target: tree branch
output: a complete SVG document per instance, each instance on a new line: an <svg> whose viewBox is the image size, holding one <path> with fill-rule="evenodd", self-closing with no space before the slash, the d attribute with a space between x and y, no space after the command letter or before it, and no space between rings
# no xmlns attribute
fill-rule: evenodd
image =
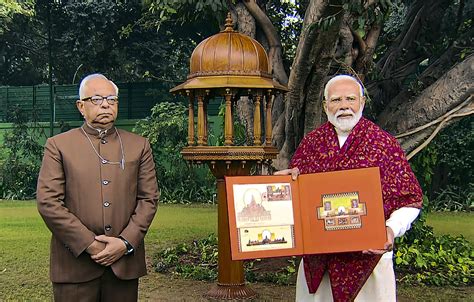
<svg viewBox="0 0 474 302"><path fill-rule="evenodd" d="M364 4L364 9L368 9L368 8L376 3L376 0L367 0Z"/></svg>
<svg viewBox="0 0 474 302"><path fill-rule="evenodd" d="M275 27L271 22L269 18L258 5L255 0L244 0L243 3L259 25L264 33L269 43L270 50L269 51L270 64L275 77L277 81L284 85L288 84L288 77L284 68L283 62L282 47L280 39Z"/></svg>
<svg viewBox="0 0 474 302"><path fill-rule="evenodd" d="M425 14L425 5L422 5L417 11L407 30L401 34L397 40L401 40L399 42L395 41L392 45L394 45L392 49L388 51L387 55L380 60L379 64L382 64L380 68L380 74L385 77L385 76L389 76L389 71L392 66L392 62L397 59L402 49L406 48L415 38L421 26L420 18Z"/></svg>
<svg viewBox="0 0 474 302"><path fill-rule="evenodd" d="M408 154L407 157L408 161L410 159L427 146L434 138L439 132L442 129L456 119L460 119L469 115L470 115L474 114L474 105L472 101L472 96L468 99L469 101L468 108L464 108L463 112L458 113L447 116L446 118L442 120L436 128L426 140L420 145Z"/></svg>
<svg viewBox="0 0 474 302"><path fill-rule="evenodd" d="M471 55L463 61L458 63L431 85L425 89L416 97L412 99L405 99L404 102L397 104L391 104L378 116L378 122L383 128L388 130L393 133L404 133L425 124L432 125L436 123L431 121L439 121L461 110L456 110L467 98L469 105L464 104L463 109L467 106L472 106L472 98L469 98L474 92L474 88L472 84L474 81L474 55ZM421 140L430 135L427 127L412 134L401 137L401 142L405 149L409 151L417 146Z"/></svg>
<svg viewBox="0 0 474 302"><path fill-rule="evenodd" d="M373 61L373 56L382 28L381 23L376 21L371 28L367 34L365 41L360 37L359 37L363 42L358 43L362 43L363 47L361 47L361 51L355 63L355 69L360 76L363 82L366 72Z"/></svg>

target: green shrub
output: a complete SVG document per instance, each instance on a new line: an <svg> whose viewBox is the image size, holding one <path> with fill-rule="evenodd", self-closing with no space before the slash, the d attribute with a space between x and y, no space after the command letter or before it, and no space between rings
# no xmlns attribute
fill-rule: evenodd
<svg viewBox="0 0 474 302"><path fill-rule="evenodd" d="M180 152L187 143L187 131L188 123L185 106L179 103L159 103L152 108L151 115L145 119L138 122L133 131L148 138L152 147L158 181L161 193L160 200L166 203L208 202L212 200L215 193L215 181L207 167L201 168L189 165L182 157Z"/></svg>
<svg viewBox="0 0 474 302"><path fill-rule="evenodd" d="M249 145L253 144L253 138L247 137L246 126L245 127L246 121L242 121L238 115L236 110L232 110L233 115L232 119L233 123L233 141L234 145ZM218 115L220 123L220 129L225 129L225 110L226 106L224 100L219 107ZM223 131L216 137L217 139L215 143L216 146L224 146L225 140L225 135Z"/></svg>
<svg viewBox="0 0 474 302"><path fill-rule="evenodd" d="M3 199L19 199L21 200L34 198L36 193L36 185L40 167L43 148L38 142L38 138L45 135L34 122L30 122L26 113L18 107L10 112L10 120L13 124L13 129L4 133L4 143L2 153L4 157L0 163L0 197Z"/></svg>
<svg viewBox="0 0 474 302"><path fill-rule="evenodd" d="M473 174L474 158L472 150L474 149L474 116L469 116L447 127L440 132L431 143L413 158L410 162L411 166L419 181L425 195L428 196L430 202L425 205L425 209L429 211L470 211L474 209L473 190L474 185L473 181Z"/></svg>
<svg viewBox="0 0 474 302"><path fill-rule="evenodd" d="M429 205L432 210L437 211L448 211L459 212L457 211L468 212L474 210L474 183L469 183L467 188L463 188L455 185L448 185L445 189L441 190L437 196L431 201Z"/></svg>
<svg viewBox="0 0 474 302"><path fill-rule="evenodd" d="M426 225L423 215L414 225L413 229L409 232L407 236L397 239L397 249L395 255L395 263L398 280L409 284L419 284L439 286L444 286L448 285L457 286L465 286L472 285L474 280L474 251L471 244L462 236L454 237L449 235L435 236L432 227Z"/></svg>
<svg viewBox="0 0 474 302"><path fill-rule="evenodd" d="M213 233L206 238L194 241L190 244L180 244L173 248L168 248L158 253L154 264L156 272L163 273L168 273L170 272L188 279L214 281L217 277L217 258L218 254L217 245L217 239Z"/></svg>
<svg viewBox="0 0 474 302"><path fill-rule="evenodd" d="M468 241L462 237L454 237L446 235L436 237L431 227L426 225L423 217L413 225L413 229L404 237L397 239L395 258L395 269L399 282L410 284L442 286L467 286L472 285L474 278L473 264L474 250ZM189 244L184 243L172 248L165 249L157 254L154 261L155 270L160 273L171 273L189 279L213 281L217 276L217 260L218 256L217 239L213 234L208 237L200 240L196 240ZM250 261L245 261L244 265L246 280L252 282L269 282L284 285L295 285L298 261L298 257L283 257L279 258L258 259Z"/></svg>
<svg viewBox="0 0 474 302"><path fill-rule="evenodd" d="M163 273L171 273L188 279L199 280L213 281L217 279L218 245L216 235L210 234L207 238L196 240L189 244L180 244L173 248L168 248L158 253L155 258L154 264L156 272ZM246 261L244 265L246 280L252 282L269 282L284 285L295 284L296 278L296 266L298 261L296 257L285 257L281 258L261 259Z"/></svg>

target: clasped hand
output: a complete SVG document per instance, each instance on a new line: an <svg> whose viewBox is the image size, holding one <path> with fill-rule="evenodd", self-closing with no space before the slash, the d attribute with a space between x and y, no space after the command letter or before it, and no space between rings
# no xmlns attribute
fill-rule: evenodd
<svg viewBox="0 0 474 302"><path fill-rule="evenodd" d="M101 236L96 236L94 242L85 250L91 255L91 259L97 263L104 266L110 266L124 255L126 251L126 246L124 242L120 238L105 236L107 235L99 235Z"/></svg>

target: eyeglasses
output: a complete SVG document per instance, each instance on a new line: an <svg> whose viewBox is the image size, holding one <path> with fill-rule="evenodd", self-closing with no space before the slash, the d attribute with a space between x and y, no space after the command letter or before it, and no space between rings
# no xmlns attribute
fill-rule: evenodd
<svg viewBox="0 0 474 302"><path fill-rule="evenodd" d="M102 105L103 101L106 100L109 105L114 105L118 103L118 96L113 96L107 96L106 97L100 96L94 96L81 99L81 101L90 101L92 104L97 105Z"/></svg>

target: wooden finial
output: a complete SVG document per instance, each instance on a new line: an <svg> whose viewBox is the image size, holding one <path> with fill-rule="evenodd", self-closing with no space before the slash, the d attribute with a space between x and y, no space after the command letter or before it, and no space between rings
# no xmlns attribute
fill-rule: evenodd
<svg viewBox="0 0 474 302"><path fill-rule="evenodd" d="M233 22L232 17L230 12L228 12L225 22L225 30L223 31L233 31Z"/></svg>

